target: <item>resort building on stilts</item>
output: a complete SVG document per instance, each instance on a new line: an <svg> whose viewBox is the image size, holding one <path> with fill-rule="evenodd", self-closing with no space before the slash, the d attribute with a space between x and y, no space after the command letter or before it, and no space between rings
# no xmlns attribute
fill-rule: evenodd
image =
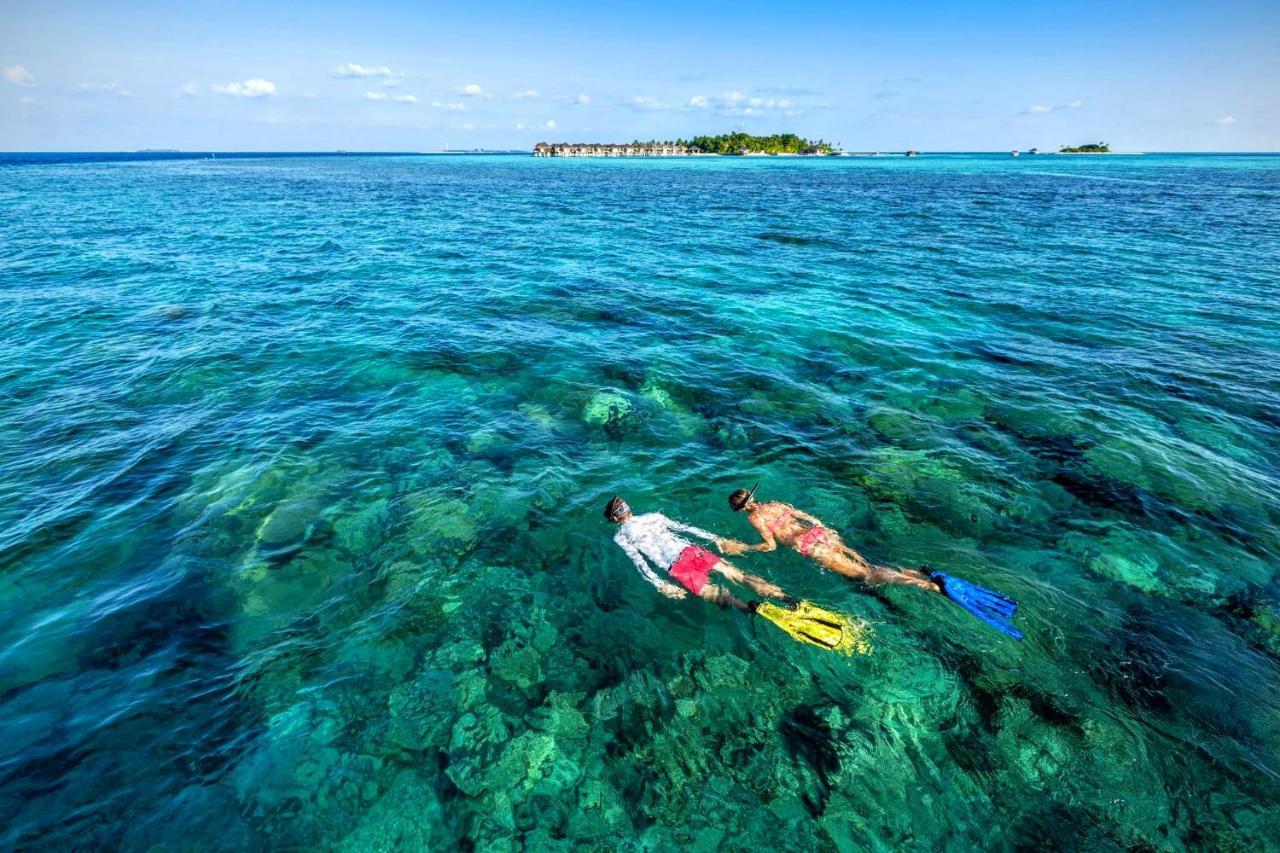
<svg viewBox="0 0 1280 853"><path fill-rule="evenodd" d="M598 144L580 144L539 142L534 148L534 156L539 157L670 157L689 156L703 153L698 147L672 143Z"/></svg>

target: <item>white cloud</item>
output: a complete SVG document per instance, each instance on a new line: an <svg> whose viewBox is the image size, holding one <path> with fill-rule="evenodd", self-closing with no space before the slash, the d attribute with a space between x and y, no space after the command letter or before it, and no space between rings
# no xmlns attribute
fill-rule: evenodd
<svg viewBox="0 0 1280 853"><path fill-rule="evenodd" d="M517 100L535 99L540 97L539 92L536 90L529 89L515 93L512 97Z"/></svg>
<svg viewBox="0 0 1280 853"><path fill-rule="evenodd" d="M650 96L634 96L626 99L625 103L635 109L649 111L653 111L666 109L667 105Z"/></svg>
<svg viewBox="0 0 1280 853"><path fill-rule="evenodd" d="M521 122L517 122L515 125L515 129L519 130L523 130L525 129L525 125Z"/></svg>
<svg viewBox="0 0 1280 853"><path fill-rule="evenodd" d="M195 97L198 93L198 87L193 83L186 83L178 89L176 93L178 97Z"/></svg>
<svg viewBox="0 0 1280 853"><path fill-rule="evenodd" d="M433 101L431 104L432 107L449 111L466 111L466 104L459 102L449 102Z"/></svg>
<svg viewBox="0 0 1280 853"><path fill-rule="evenodd" d="M1021 111L1018 115L1039 115L1056 112L1079 109L1085 104L1081 99L1074 99L1067 102L1050 107L1043 104L1034 104Z"/></svg>
<svg viewBox="0 0 1280 853"><path fill-rule="evenodd" d="M418 102L417 96L411 94L397 95L391 95L385 92L375 91L367 91L364 99L374 101L390 101L410 104Z"/></svg>
<svg viewBox="0 0 1280 853"><path fill-rule="evenodd" d="M455 92L460 95L467 97L479 97L485 94L481 86L474 83L455 88Z"/></svg>
<svg viewBox="0 0 1280 853"><path fill-rule="evenodd" d="M29 96L22 96L19 100L21 104L28 105L33 105L37 103L37 99L33 97Z"/></svg>
<svg viewBox="0 0 1280 853"><path fill-rule="evenodd" d="M81 94L92 95L97 94L128 98L133 97L133 93L126 89L115 83L81 83L76 91Z"/></svg>
<svg viewBox="0 0 1280 853"><path fill-rule="evenodd" d="M556 122L553 120L548 120L545 125L545 129L553 130L557 128Z"/></svg>
<svg viewBox="0 0 1280 853"><path fill-rule="evenodd" d="M575 105L586 105L590 104L591 99L588 95L584 94L578 94L574 100Z"/></svg>
<svg viewBox="0 0 1280 853"><path fill-rule="evenodd" d="M1223 116L1214 120L1214 123L1223 126L1228 126L1236 124L1236 119L1232 116Z"/></svg>
<svg viewBox="0 0 1280 853"><path fill-rule="evenodd" d="M366 66L355 63L346 63L332 68L332 75L339 78L367 78L376 77L389 78L397 76L388 66Z"/></svg>
<svg viewBox="0 0 1280 853"><path fill-rule="evenodd" d="M713 109L717 115L728 116L752 116L761 115L771 112L780 112L785 115L796 115L800 113L793 109L794 105L791 100L783 98L766 98L747 95L737 90L730 90L717 97L709 97L701 95L691 96L684 109ZM665 107L647 107L652 109Z"/></svg>
<svg viewBox="0 0 1280 853"><path fill-rule="evenodd" d="M7 80L15 85L27 87L36 86L35 79L25 67L21 65L15 65L3 68L1 72Z"/></svg>
<svg viewBox="0 0 1280 853"><path fill-rule="evenodd" d="M469 131L475 128L474 124L469 122L462 123L462 128Z"/></svg>
<svg viewBox="0 0 1280 853"><path fill-rule="evenodd" d="M261 78L252 78L242 82L233 82L226 84L216 84L209 86L212 92L229 96L247 98L256 98L268 96L275 94L276 88L274 83Z"/></svg>

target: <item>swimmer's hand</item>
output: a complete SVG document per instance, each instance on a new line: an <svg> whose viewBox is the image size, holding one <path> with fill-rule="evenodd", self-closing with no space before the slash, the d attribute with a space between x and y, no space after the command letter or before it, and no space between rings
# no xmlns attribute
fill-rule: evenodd
<svg viewBox="0 0 1280 853"><path fill-rule="evenodd" d="M715 543L719 551L726 555L739 555L745 553L749 550L748 546L744 543L735 540L725 539L718 539Z"/></svg>
<svg viewBox="0 0 1280 853"><path fill-rule="evenodd" d="M668 598L678 600L687 597L687 592L683 589L674 585L669 584L664 586L660 590L661 594Z"/></svg>

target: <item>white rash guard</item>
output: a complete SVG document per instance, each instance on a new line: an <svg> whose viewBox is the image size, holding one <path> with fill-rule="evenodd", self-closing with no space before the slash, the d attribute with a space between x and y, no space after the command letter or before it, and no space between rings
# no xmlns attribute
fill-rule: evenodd
<svg viewBox="0 0 1280 853"><path fill-rule="evenodd" d="M675 586L654 572L645 558L668 571L684 550L694 544L671 531L680 531L713 542L720 538L711 533L696 527L671 520L660 513L654 512L641 515L634 515L620 525L613 539L630 557L643 577L660 590Z"/></svg>

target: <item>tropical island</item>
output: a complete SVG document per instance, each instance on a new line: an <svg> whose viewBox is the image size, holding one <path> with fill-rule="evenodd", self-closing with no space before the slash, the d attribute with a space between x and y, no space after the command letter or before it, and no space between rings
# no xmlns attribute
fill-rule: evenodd
<svg viewBox="0 0 1280 853"><path fill-rule="evenodd" d="M740 132L711 136L695 136L690 140L690 144L705 153L734 155L753 154L830 154L833 150L831 145L821 140L814 141L805 139L793 133L778 134L763 136L755 136Z"/></svg>
<svg viewBox="0 0 1280 853"><path fill-rule="evenodd" d="M1064 154L1103 154L1110 153L1109 145L1103 142L1072 146L1065 146L1060 149L1059 153Z"/></svg>
<svg viewBox="0 0 1280 853"><path fill-rule="evenodd" d="M658 157L708 155L750 156L755 155L804 155L819 156L833 153L833 146L821 140L808 140L792 133L757 136L739 132L711 136L696 136L689 140L679 139L673 141L637 140L629 144L571 143L553 143L539 142L534 149L534 156L585 157Z"/></svg>

